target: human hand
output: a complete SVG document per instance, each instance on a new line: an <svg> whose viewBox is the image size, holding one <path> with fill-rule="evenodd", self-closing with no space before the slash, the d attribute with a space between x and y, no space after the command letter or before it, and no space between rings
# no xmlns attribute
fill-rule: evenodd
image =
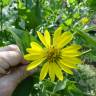
<svg viewBox="0 0 96 96"><path fill-rule="evenodd" d="M0 48L0 96L11 96L17 85L24 79L31 74L32 74L37 70L33 70L32 72L28 72L24 69L26 69L26 65L23 64L26 63L26 61L24 61L23 57L20 52L19 48L15 45L8 45L10 46L6 46L2 48ZM21 62L22 64L20 64Z"/></svg>

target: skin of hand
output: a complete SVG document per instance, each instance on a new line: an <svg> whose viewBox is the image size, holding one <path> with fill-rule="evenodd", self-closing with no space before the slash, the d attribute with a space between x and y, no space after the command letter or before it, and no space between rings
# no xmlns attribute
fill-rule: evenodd
<svg viewBox="0 0 96 96"><path fill-rule="evenodd" d="M23 56L22 56L18 47L19 46L14 45L10 45L8 46L7 46L0 48L0 96L12 96L12 94L15 89L20 82L28 76L32 74L36 71L36 69L30 72L26 71L26 65L23 64L27 62L23 59Z"/></svg>

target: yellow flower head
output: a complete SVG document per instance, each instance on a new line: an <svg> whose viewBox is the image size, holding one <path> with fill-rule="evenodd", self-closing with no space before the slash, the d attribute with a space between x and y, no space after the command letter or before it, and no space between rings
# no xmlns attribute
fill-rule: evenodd
<svg viewBox="0 0 96 96"><path fill-rule="evenodd" d="M38 65L43 64L43 66L40 73L40 80L43 80L49 72L49 75L52 81L56 80L55 79L55 75L59 80L63 80L63 75L62 70L67 73L72 74L73 74L72 70L70 69L77 68L76 65L77 64L81 63L81 60L78 58L76 58L82 54L79 51L79 50L81 47L80 45L74 44L73 44L69 46L66 45L69 44L73 38L73 34L70 32L66 32L62 33L62 28L60 27L54 32L53 39L51 39L50 33L46 30L43 35L39 32L37 32L38 36L40 40L44 46L45 47L40 46L38 43L34 42L31 43L31 48L27 48L27 50L28 54L24 56L26 60L33 61L27 66L27 70L31 70L37 67Z"/></svg>
<svg viewBox="0 0 96 96"><path fill-rule="evenodd" d="M85 25L86 24L90 21L89 20L87 17L85 17L81 19L81 23Z"/></svg>

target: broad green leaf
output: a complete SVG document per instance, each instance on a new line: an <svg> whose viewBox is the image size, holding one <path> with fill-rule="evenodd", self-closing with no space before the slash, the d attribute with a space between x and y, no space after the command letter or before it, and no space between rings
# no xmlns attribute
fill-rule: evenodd
<svg viewBox="0 0 96 96"><path fill-rule="evenodd" d="M12 35L16 42L16 43L19 47L22 53L23 54L24 54L23 49L24 51L21 40L15 32L13 32L9 27L8 31L11 32Z"/></svg>
<svg viewBox="0 0 96 96"><path fill-rule="evenodd" d="M23 53L26 52L26 47L27 49L30 45L30 39L31 41L30 37L29 32L26 32L26 31L15 28L10 28L8 29L10 33L11 31L11 33L13 36L13 37L15 40L17 44L20 48Z"/></svg>
<svg viewBox="0 0 96 96"><path fill-rule="evenodd" d="M31 76L27 78L20 83L15 90L12 96L29 96L29 95L31 92L33 86L33 82L34 82L32 77Z"/></svg>
<svg viewBox="0 0 96 96"><path fill-rule="evenodd" d="M68 79L65 79L62 81L57 82L57 83L54 88L53 92L57 92L58 91L63 90L67 87L66 86Z"/></svg>
<svg viewBox="0 0 96 96"><path fill-rule="evenodd" d="M88 34L89 33L83 32L78 30L78 34L84 38L89 44L89 45L96 46L96 41L93 37Z"/></svg>

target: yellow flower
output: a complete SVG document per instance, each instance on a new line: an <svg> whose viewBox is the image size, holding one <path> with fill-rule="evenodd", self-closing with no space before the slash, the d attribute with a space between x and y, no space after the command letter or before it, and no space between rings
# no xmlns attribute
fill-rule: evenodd
<svg viewBox="0 0 96 96"><path fill-rule="evenodd" d="M89 20L87 17L83 17L81 20L81 23L85 25L86 24L90 21Z"/></svg>
<svg viewBox="0 0 96 96"><path fill-rule="evenodd" d="M28 54L24 56L26 60L33 61L27 66L27 70L31 70L37 67L38 65L43 64L43 66L40 73L40 80L43 80L49 72L50 79L53 81L55 80L55 75L59 80L63 80L63 72L61 71L67 72L65 73L73 74L72 70L70 69L77 68L76 65L77 64L81 63L81 60L77 57L81 55L81 52L80 54L79 50L81 47L80 45L74 44L70 45L70 46L68 45L71 41L73 38L73 34L70 32L66 32L62 33L62 29L60 26L54 33L52 37L51 37L49 32L47 30L44 32L44 36L39 32L37 32L39 38L43 45L43 47L37 43L36 42L32 42L31 44L31 48L27 48L27 50ZM53 40L52 38L53 36Z"/></svg>

